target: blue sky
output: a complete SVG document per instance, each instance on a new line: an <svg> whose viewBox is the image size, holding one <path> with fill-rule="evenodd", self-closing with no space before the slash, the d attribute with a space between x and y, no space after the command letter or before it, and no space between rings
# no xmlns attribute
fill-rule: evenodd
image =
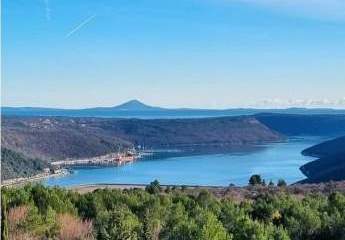
<svg viewBox="0 0 345 240"><path fill-rule="evenodd" d="M202 107L217 108L255 106L326 106L345 107L345 2L337 0L189 0L119 0L115 1L101 0L3 0L2 5L2 106L37 106L74 108L96 106L110 106L135 98L154 105L176 107Z"/></svg>

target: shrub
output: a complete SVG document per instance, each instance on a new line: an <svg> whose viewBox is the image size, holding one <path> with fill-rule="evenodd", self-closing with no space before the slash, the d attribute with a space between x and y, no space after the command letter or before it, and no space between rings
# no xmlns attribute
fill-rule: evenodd
<svg viewBox="0 0 345 240"><path fill-rule="evenodd" d="M60 228L59 231L58 235L59 239L68 240L80 240L78 239L89 240L94 239L93 236L92 231L93 229L92 222L89 220L82 221L82 220L72 215L66 213L64 214L60 214L57 216L57 220Z"/></svg>

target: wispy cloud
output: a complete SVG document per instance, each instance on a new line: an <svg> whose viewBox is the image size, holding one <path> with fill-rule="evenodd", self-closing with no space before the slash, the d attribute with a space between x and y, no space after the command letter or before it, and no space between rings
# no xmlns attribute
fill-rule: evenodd
<svg viewBox="0 0 345 240"><path fill-rule="evenodd" d="M233 0L231 1L242 2L249 4L253 4L269 8L276 10L287 11L291 14L295 14L302 15L309 17L331 20L345 20L345 0Z"/></svg>
<svg viewBox="0 0 345 240"><path fill-rule="evenodd" d="M321 108L325 107L336 108L345 108L345 97L341 99L326 99L328 98L322 99L281 99L277 98L273 99L266 99L258 102L254 104L254 106L259 107L283 107L281 108L290 107L309 107L316 108L314 107Z"/></svg>
<svg viewBox="0 0 345 240"><path fill-rule="evenodd" d="M76 26L70 31L65 35L65 38L69 38L70 37L77 32L82 28L91 22L96 16L97 15L92 15L90 16Z"/></svg>
<svg viewBox="0 0 345 240"><path fill-rule="evenodd" d="M51 11L50 4L49 0L42 0L44 1L45 13L45 17L47 21L50 21L51 19Z"/></svg>

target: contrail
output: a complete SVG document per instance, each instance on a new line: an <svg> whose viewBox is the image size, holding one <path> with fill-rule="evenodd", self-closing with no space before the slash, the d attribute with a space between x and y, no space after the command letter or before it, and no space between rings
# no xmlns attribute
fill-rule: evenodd
<svg viewBox="0 0 345 240"><path fill-rule="evenodd" d="M65 35L65 38L68 38L78 31L83 27L93 20L94 19L96 15L93 15L89 17L82 22L78 25L75 27L69 32Z"/></svg>

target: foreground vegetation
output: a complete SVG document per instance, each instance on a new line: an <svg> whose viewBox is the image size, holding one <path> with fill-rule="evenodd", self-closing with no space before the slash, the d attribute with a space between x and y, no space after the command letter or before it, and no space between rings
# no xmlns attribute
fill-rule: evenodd
<svg viewBox="0 0 345 240"><path fill-rule="evenodd" d="M345 194L335 192L328 195L294 195L285 190L285 185L273 194L267 193L258 195L252 199L237 201L230 198L220 198L205 190L191 190L184 188L161 188L156 180L144 190L140 189L122 190L100 189L90 193L82 194L60 188L48 188L41 185L30 185L20 188L2 189L2 239L119 239L195 239L206 240L245 239L345 239Z"/></svg>

